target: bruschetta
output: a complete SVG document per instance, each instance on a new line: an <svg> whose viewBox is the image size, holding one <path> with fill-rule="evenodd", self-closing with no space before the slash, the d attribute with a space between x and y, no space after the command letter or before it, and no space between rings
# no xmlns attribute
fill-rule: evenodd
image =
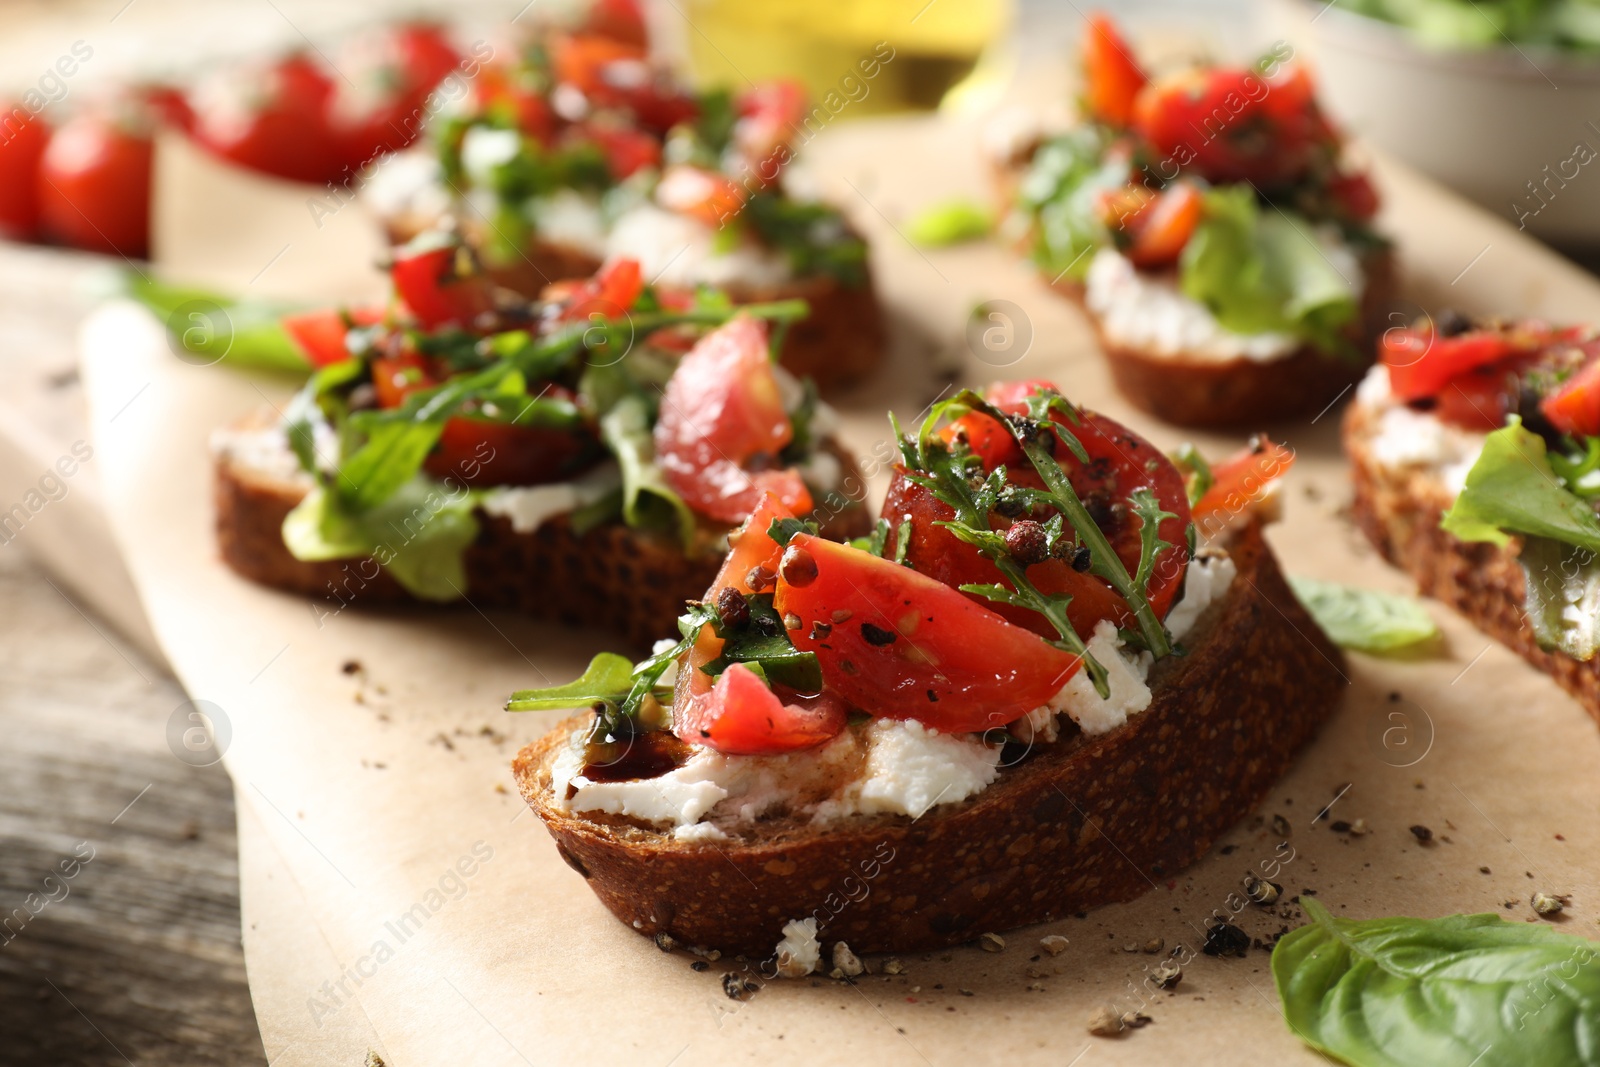
<svg viewBox="0 0 1600 1067"><path fill-rule="evenodd" d="M734 308L709 291L690 297L644 284L636 261L612 260L592 279L559 287L535 302L497 287L450 235L429 235L395 252L392 270L396 298L390 307L292 316L284 324L317 369L285 415L256 416L214 435L218 537L224 561L250 579L312 597L322 612L413 599L520 608L537 616L610 627L646 646L716 572L727 538L768 490L800 513L816 512L829 532L848 536L870 525L860 498L841 491L856 468L832 434L832 409L769 359L769 325L780 331L805 311L798 301Z"/></svg>
<svg viewBox="0 0 1600 1067"><path fill-rule="evenodd" d="M1214 472L1192 459L1186 472L1126 426L1070 404L1048 383L1020 382L957 395L906 436L881 520L872 535L847 544L826 541L769 495L750 517L713 583L681 615L677 637L640 665L603 653L575 684L515 694L511 710L590 709L521 751L513 768L523 796L547 826L561 855L618 918L643 933L770 960L781 934L846 941L856 951L903 951L940 946L1134 897L1193 862L1257 803L1332 708L1342 684L1340 654L1292 596L1262 535L1258 503L1291 457L1266 442Z"/></svg>
<svg viewBox="0 0 1600 1067"><path fill-rule="evenodd" d="M1005 226L1052 285L1079 303L1092 321L1117 387L1137 406L1169 422L1192 426L1228 426L1316 415L1348 390L1373 360L1373 344L1392 285L1389 245L1372 226L1379 202L1373 184L1343 151L1342 137L1318 107L1309 75L1283 44L1250 67L1197 66L1151 81L1108 18L1095 16L1085 39L1082 123L1058 135L1009 144L999 161L1012 209Z"/></svg>
<svg viewBox="0 0 1600 1067"><path fill-rule="evenodd" d="M1589 327L1555 328L1539 322L1473 322L1459 315L1447 314L1385 335L1379 363L1362 382L1343 422L1344 445L1353 467L1355 520L1386 559L1413 575L1422 592L1442 600L1555 679L1600 720L1600 566L1600 524L1594 503L1600 495L1600 333Z"/></svg>
<svg viewBox="0 0 1600 1067"><path fill-rule="evenodd" d="M427 147L376 170L365 194L399 242L453 217L501 284L534 296L553 281L590 275L604 261L619 257L637 258L649 280L685 289L710 284L740 303L803 297L814 312L787 335L779 358L788 370L829 390L867 375L881 362L885 341L864 243L837 208L786 189L787 169L797 148L831 117L813 113L801 88L788 82L755 85L736 93L691 90L653 60L643 39L610 37L603 24L592 23L576 31L543 31L510 62L490 63L479 73L464 111L430 126Z"/></svg>

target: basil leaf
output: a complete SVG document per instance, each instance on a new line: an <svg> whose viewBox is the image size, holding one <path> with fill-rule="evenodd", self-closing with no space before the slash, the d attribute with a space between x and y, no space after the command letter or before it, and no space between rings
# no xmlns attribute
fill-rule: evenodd
<svg viewBox="0 0 1600 1067"><path fill-rule="evenodd" d="M625 657L614 653L603 652L595 655L581 677L567 685L516 691L505 706L508 711L559 710L591 706L600 703L615 707L626 699L634 684L634 664Z"/></svg>
<svg viewBox="0 0 1600 1067"><path fill-rule="evenodd" d="M654 458L652 430L653 417L647 397L636 393L621 398L600 420L601 438L617 459L623 478L622 514L625 522L632 527L672 526L685 548L691 546L697 526L694 515L679 495L667 486Z"/></svg>
<svg viewBox="0 0 1600 1067"><path fill-rule="evenodd" d="M1296 596L1333 641L1342 647L1378 654L1408 649L1437 637L1439 632L1436 624L1420 603L1409 597L1302 577L1290 577L1290 584Z"/></svg>
<svg viewBox="0 0 1600 1067"><path fill-rule="evenodd" d="M1525 537L1518 559L1525 575L1526 595L1525 608L1537 643L1543 649L1560 651L1580 661L1590 660L1600 648L1600 559L1594 551L1547 538Z"/></svg>
<svg viewBox="0 0 1600 1067"><path fill-rule="evenodd" d="M464 595L467 582L462 556L480 530L474 514L479 494L469 491L452 492L439 483L421 477L412 479L375 508L355 513L343 507L338 496L316 486L286 517L281 530L285 544L296 558L307 560L356 559L371 557L409 591L424 600L449 601Z"/></svg>
<svg viewBox="0 0 1600 1067"><path fill-rule="evenodd" d="M1526 534L1600 552L1600 523L1589 504L1563 487L1552 469L1543 439L1522 426L1514 415L1505 427L1489 434L1479 457L1467 476L1464 488L1441 521L1441 528L1465 541L1487 541L1504 547L1510 540L1509 534Z"/></svg>
<svg viewBox="0 0 1600 1067"><path fill-rule="evenodd" d="M988 208L969 199L955 199L931 206L917 213L907 224L906 234L914 243L927 247L941 247L981 239L987 235L992 225L992 219Z"/></svg>
<svg viewBox="0 0 1600 1067"><path fill-rule="evenodd" d="M1526 1064L1600 1065L1600 946L1540 925L1508 922L1493 914L1450 916L1433 920L1399 917L1361 921L1336 918L1312 898L1299 899L1311 922L1283 937L1272 954L1272 970L1290 1030L1310 1046L1355 1067L1415 1067L1422 1064L1485 1067L1519 1067Z"/></svg>
<svg viewBox="0 0 1600 1067"><path fill-rule="evenodd" d="M213 362L303 376L312 369L303 352L282 327L279 319L293 308L269 302L235 300L206 290L167 284L130 273L123 280L124 291L163 321L175 340L189 352Z"/></svg>

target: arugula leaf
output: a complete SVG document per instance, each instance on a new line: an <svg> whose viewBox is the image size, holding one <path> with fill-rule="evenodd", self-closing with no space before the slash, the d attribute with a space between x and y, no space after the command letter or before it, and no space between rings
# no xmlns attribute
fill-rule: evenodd
<svg viewBox="0 0 1600 1067"><path fill-rule="evenodd" d="M635 684L633 663L625 657L615 653L603 652L594 656L582 676L567 685L516 691L507 702L506 711L562 710L603 704L616 708L627 698ZM658 699L670 698L670 691L662 687L657 690Z"/></svg>
<svg viewBox="0 0 1600 1067"><path fill-rule="evenodd" d="M1296 596L1333 641L1342 647L1378 654L1408 649L1438 637L1438 626L1420 604L1412 598L1303 577L1290 577L1290 584Z"/></svg>
<svg viewBox="0 0 1600 1067"><path fill-rule="evenodd" d="M1191 506L1197 503L1215 483L1214 475L1208 462L1192 443L1185 443L1171 457L1178 468L1185 476L1186 495Z"/></svg>
<svg viewBox="0 0 1600 1067"><path fill-rule="evenodd" d="M1290 215L1277 208L1261 209L1251 186L1239 185L1209 189L1204 195L1204 218L1180 255L1179 284L1184 294L1205 305L1224 328L1242 334L1287 332L1311 342L1325 352L1343 354L1353 348L1341 332L1357 316L1359 295L1353 281L1340 274L1315 236L1315 226L1306 219Z"/></svg>
<svg viewBox="0 0 1600 1067"><path fill-rule="evenodd" d="M819 692L823 685L820 664L815 653L796 650L772 604L772 594L745 596L751 615L751 624L731 633L718 631L725 639L721 655L700 668L709 676L716 677L734 663L742 663L758 671L768 684L780 683L803 693Z"/></svg>
<svg viewBox="0 0 1600 1067"><path fill-rule="evenodd" d="M1501 546L1508 544L1512 533L1550 538L1567 544L1600 552L1600 523L1589 504L1561 486L1550 463L1544 440L1521 425L1520 419L1512 415L1506 427L1488 434L1481 454L1467 476L1463 490L1441 521L1441 527L1463 541L1486 541Z"/></svg>
<svg viewBox="0 0 1600 1067"><path fill-rule="evenodd" d="M450 601L463 595L467 582L461 556L476 538L480 528L473 514L480 494L468 491L453 494L438 483L418 476L376 507L356 514L343 507L337 495L318 485L285 517L281 535L293 556L306 561L371 557L392 574L403 587L423 600Z"/></svg>
<svg viewBox="0 0 1600 1067"><path fill-rule="evenodd" d="M235 300L208 290L171 285L129 272L121 279L124 292L160 318L183 349L212 362L226 362L234 366L303 376L312 369L306 357L280 324L281 317L294 309L279 303Z"/></svg>
<svg viewBox="0 0 1600 1067"><path fill-rule="evenodd" d="M696 529L696 517L680 496L667 485L654 459L651 405L645 396L635 393L620 399L600 420L601 438L617 459L623 478L622 516L629 526L640 527L665 525L674 527L680 541L686 549L692 545Z"/></svg>
<svg viewBox="0 0 1600 1067"><path fill-rule="evenodd" d="M1356 1067L1413 1067L1418 1064L1487 1067L1517 1067L1532 1063L1596 1067L1600 1056L1600 946L1540 925L1508 922L1493 914L1447 916L1439 919L1383 918L1362 921L1336 918L1314 899L1302 896L1300 903L1312 921L1280 939L1271 958L1273 974L1290 1030L1310 1047Z"/></svg>
<svg viewBox="0 0 1600 1067"><path fill-rule="evenodd" d="M988 235L993 223L989 210L984 206L969 199L958 198L930 206L915 214L907 224L906 234L914 243L927 247L941 247L980 239Z"/></svg>

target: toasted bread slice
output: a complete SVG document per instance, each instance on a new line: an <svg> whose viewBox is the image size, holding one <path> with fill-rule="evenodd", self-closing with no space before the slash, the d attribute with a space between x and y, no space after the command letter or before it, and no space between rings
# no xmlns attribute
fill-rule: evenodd
<svg viewBox="0 0 1600 1067"><path fill-rule="evenodd" d="M931 809L918 820L904 815L855 815L820 825L792 813L738 824L726 839L692 843L627 816L569 812L552 804L552 765L582 719L570 720L518 754L513 768L522 794L547 825L562 856L619 919L643 933L766 958L787 920L816 917L822 936L868 952L916 950L971 940L983 932L1047 921L1096 906L1131 899L1197 860L1227 828L1253 809L1329 713L1344 682L1342 657L1292 596L1257 526L1250 524L1229 547L1238 573L1225 596L1210 606L1189 639L1190 653L1161 661L1151 674L1152 703L1122 726L1099 736L1074 735L1033 750L972 799Z"/></svg>
<svg viewBox="0 0 1600 1067"><path fill-rule="evenodd" d="M1363 355L1359 359L1323 353L1308 344L1283 357L1269 360L1236 359L1222 361L1196 357L1156 355L1118 343L1104 334L1097 316L1085 306L1083 285L1061 281L1054 286L1074 300L1092 321L1117 389L1138 407L1172 424L1199 428L1250 425L1315 416L1337 401L1359 380L1371 364L1374 341L1385 326L1384 316L1393 295L1393 256L1385 251L1368 256L1364 263L1366 281L1361 307L1361 321L1351 333L1351 340Z"/></svg>
<svg viewBox="0 0 1600 1067"><path fill-rule="evenodd" d="M479 538L465 551L466 599L479 608L511 608L538 618L612 629L640 648L676 631L675 620L686 600L701 595L714 579L725 551L727 527L704 523L696 553L686 553L675 540L612 521L579 534L565 515L556 515L529 532L518 533L507 518L478 512ZM282 539L283 520L308 492L308 481L279 465L257 464L220 452L213 467L218 545L223 560L238 573L261 584L323 600L323 611L337 611L346 606L382 606L413 602L414 598L372 559L305 561L292 556ZM831 513L823 532L842 539L868 532L872 519L862 502L840 500L842 505ZM237 424L236 430L249 431L274 426L276 414L266 409ZM839 460L846 479L860 476L851 456L835 442L828 449Z"/></svg>
<svg viewBox="0 0 1600 1067"><path fill-rule="evenodd" d="M1546 651L1537 645L1525 611L1525 576L1517 561L1520 539L1503 548L1485 542L1465 543L1439 527L1441 516L1453 504L1455 494L1439 471L1417 466L1397 467L1380 463L1371 446L1378 431L1378 409L1359 402L1347 409L1343 424L1343 444L1351 464L1354 493L1352 512L1358 526L1388 562L1408 572L1418 583L1419 591L1454 608L1480 629L1552 677L1600 722L1600 657L1584 662L1558 651Z"/></svg>
<svg viewBox="0 0 1600 1067"><path fill-rule="evenodd" d="M779 354L779 363L797 377L810 377L822 392L832 392L871 375L882 363L888 347L881 309L869 271L860 286L846 286L833 277L821 275L795 279L781 286L726 286L729 297L737 304L804 298L810 305L810 315L790 327ZM488 272L499 285L535 299L553 282L591 277L603 264L584 250L553 242L536 240L523 256ZM390 240L398 245L426 228L417 218L390 223Z"/></svg>

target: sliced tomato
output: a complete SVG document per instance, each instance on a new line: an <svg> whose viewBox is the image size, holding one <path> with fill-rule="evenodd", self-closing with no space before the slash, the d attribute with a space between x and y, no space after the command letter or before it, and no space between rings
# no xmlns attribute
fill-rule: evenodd
<svg viewBox="0 0 1600 1067"><path fill-rule="evenodd" d="M676 164L666 168L656 189L656 199L664 207L671 211L690 216L712 227L720 227L743 209L744 198L738 184L726 176L710 170L685 164Z"/></svg>
<svg viewBox="0 0 1600 1067"><path fill-rule="evenodd" d="M431 329L449 324L468 326L480 315L494 308L492 283L485 274L464 266L468 261L461 245L453 239L429 232L393 252L391 275L396 291L422 327Z"/></svg>
<svg viewBox="0 0 1600 1067"><path fill-rule="evenodd" d="M471 486L532 486L565 480L594 460L598 440L591 431L525 426L462 416L447 420L436 448L423 465L428 474L440 479L453 478Z"/></svg>
<svg viewBox="0 0 1600 1067"><path fill-rule="evenodd" d="M415 352L407 352L399 355L377 357L371 360L370 371L379 406L386 409L400 406L413 393L434 387L440 383L432 375L423 358Z"/></svg>
<svg viewBox="0 0 1600 1067"><path fill-rule="evenodd" d="M1273 484L1287 472L1295 460L1295 453L1286 446L1260 437L1249 447L1212 467L1213 484L1194 506L1192 514L1197 522L1242 511L1261 499Z"/></svg>
<svg viewBox="0 0 1600 1067"><path fill-rule="evenodd" d="M1388 368L1391 392L1398 398L1406 402L1436 397L1455 376L1508 359L1519 350L1506 333L1493 330L1474 330L1451 337L1440 336L1430 329L1390 329L1383 336L1380 346L1380 360Z"/></svg>
<svg viewBox="0 0 1600 1067"><path fill-rule="evenodd" d="M350 355L345 341L351 324L359 326L370 326L382 320L384 312L382 308L323 309L285 316L279 322L314 367L322 367L348 359Z"/></svg>
<svg viewBox="0 0 1600 1067"><path fill-rule="evenodd" d="M999 727L1048 702L1082 662L935 579L873 554L801 533L789 543L810 554L817 566L816 578L799 587L779 576L774 603L780 614L798 616L801 626L789 632L797 648L816 653L828 689L876 717L916 720L945 732L973 732Z"/></svg>
<svg viewBox="0 0 1600 1067"><path fill-rule="evenodd" d="M1291 64L1268 79L1249 69L1227 68L1192 69L1155 82L1139 94L1133 119L1139 132L1155 151L1215 183L1250 182L1269 187L1286 185L1304 176L1337 137L1315 103L1308 73Z"/></svg>
<svg viewBox="0 0 1600 1067"><path fill-rule="evenodd" d="M501 112L522 132L545 145L550 144L556 132L557 120L538 82L532 80L524 68L490 65L482 67L474 84L474 93L478 108L487 113Z"/></svg>
<svg viewBox="0 0 1600 1067"><path fill-rule="evenodd" d="M1540 400L1540 410L1556 429L1563 433L1584 436L1600 435L1600 361L1591 358L1553 393ZM1491 429L1498 429L1502 422L1497 422Z"/></svg>
<svg viewBox="0 0 1600 1067"><path fill-rule="evenodd" d="M586 321L596 314L606 319L622 318L638 299L644 289L639 261L628 258L618 258L605 263L593 277L574 284L564 291L556 289L560 282L546 289L545 298L563 300L566 305L560 313L559 321L568 322Z"/></svg>
<svg viewBox="0 0 1600 1067"><path fill-rule="evenodd" d="M720 656L724 643L710 626L704 627L680 668L673 703L673 730L680 738L728 753L762 755L813 747L834 736L846 726L846 705L834 694L805 695L773 692L748 668L736 664L714 680L699 668ZM759 568L775 576L781 550L767 533L774 519L794 517L775 496L766 493L741 529L730 537L731 549L705 597L712 603L724 587L751 594L750 573Z"/></svg>
<svg viewBox="0 0 1600 1067"><path fill-rule="evenodd" d="M1346 218L1359 222L1369 221L1377 214L1380 204L1376 189L1369 177L1363 173L1339 173L1328 182L1328 191L1336 207Z"/></svg>
<svg viewBox="0 0 1600 1067"><path fill-rule="evenodd" d="M1147 269L1158 269L1174 265L1201 220L1204 200L1201 193L1193 184L1179 181L1164 189L1148 209L1140 214L1127 255L1133 265Z"/></svg>
<svg viewBox="0 0 1600 1067"><path fill-rule="evenodd" d="M941 438L948 443L958 435L964 437L970 449L981 458L987 471L1003 464L1010 466L1023 459L1023 454L1009 429L990 417L979 413L970 413L955 420L941 432ZM1004 411L1014 414L1026 414L1028 397L1040 391L1055 391L1055 385L1047 380L1032 379L991 383L983 392L987 400Z"/></svg>
<svg viewBox="0 0 1600 1067"><path fill-rule="evenodd" d="M1487 432L1502 428L1507 416L1517 410L1520 388L1519 361L1514 360L1504 365L1491 365L1459 375L1449 382L1438 396L1433 415L1442 421L1465 429Z"/></svg>
<svg viewBox="0 0 1600 1067"><path fill-rule="evenodd" d="M1085 102L1090 117L1113 126L1124 127L1132 123L1136 98L1147 82L1147 77L1134 58L1132 51L1110 17L1102 13L1090 15L1082 47L1085 84Z"/></svg>
<svg viewBox="0 0 1600 1067"><path fill-rule="evenodd" d="M740 95L737 104L739 115L733 130L733 142L737 152L750 168L752 175L762 183L773 181L789 156L788 149L797 129L807 115L808 99L804 86L795 80L781 79L759 84Z"/></svg>
<svg viewBox="0 0 1600 1067"><path fill-rule="evenodd" d="M568 133L571 141L592 143L599 148L606 161L609 172L615 180L620 181L645 168L658 166L661 161L661 144L658 138L640 130L611 123L589 122L572 127Z"/></svg>
<svg viewBox="0 0 1600 1067"><path fill-rule="evenodd" d="M55 132L38 163L38 203L41 227L54 238L72 246L91 251L141 258L148 252L153 147L148 116L91 109L78 114Z"/></svg>
<svg viewBox="0 0 1600 1067"><path fill-rule="evenodd" d="M847 706L838 696L827 692L809 696L791 695L785 701L746 665L735 662L722 672L707 694L686 707L681 713L674 707L673 730L680 738L731 755L771 755L814 748L840 734L847 722Z"/></svg>
<svg viewBox="0 0 1600 1067"><path fill-rule="evenodd" d="M793 468L773 469L769 464L791 440L793 431L768 354L766 328L759 320L739 315L701 340L682 360L665 388L654 433L655 452L667 482L695 511L723 522L740 522L758 504L764 491L772 491L786 507L801 513L812 508L811 495ZM765 469L750 469L753 463L766 464Z"/></svg>
<svg viewBox="0 0 1600 1067"><path fill-rule="evenodd" d="M39 224L39 166L50 138L50 131L45 119L17 102L0 112L0 237L16 240L29 240L36 236Z"/></svg>

